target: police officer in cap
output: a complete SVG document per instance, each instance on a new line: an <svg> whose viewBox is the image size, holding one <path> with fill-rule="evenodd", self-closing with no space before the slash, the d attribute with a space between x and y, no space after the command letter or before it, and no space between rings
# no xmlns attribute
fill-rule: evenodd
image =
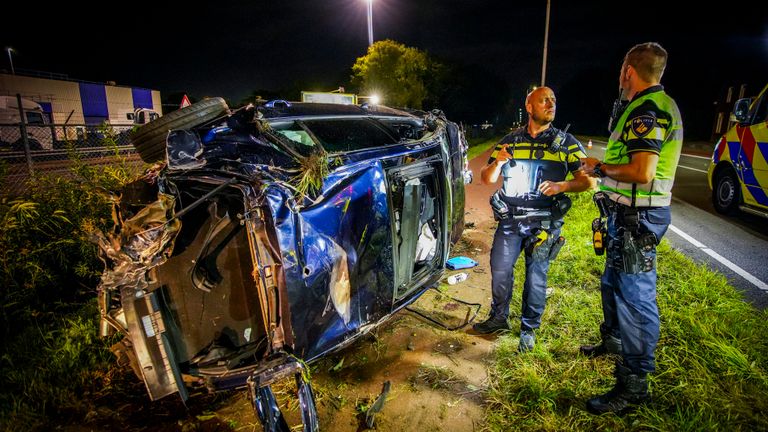
<svg viewBox="0 0 768 432"><path fill-rule="evenodd" d="M602 340L600 344L581 347L581 352L590 357L619 353L623 359L615 365L616 384L612 390L587 402L587 407L592 413L624 412L650 401L647 374L655 371L654 351L659 338L660 321L656 300L656 247L671 222L670 204L673 181L683 142L683 130L681 116L675 101L666 94L660 83L667 61L667 53L658 43L645 43L632 47L625 56L620 73L620 90L629 103L624 110L615 110L611 123L613 125L603 162L589 157L582 161L582 171L601 178L600 192L595 194L596 201L607 213L607 231L608 237L605 269L601 279L601 292L604 320L600 327Z"/></svg>
<svg viewBox="0 0 768 432"><path fill-rule="evenodd" d="M490 316L486 321L474 325L473 329L482 335L508 329L509 306L513 287L513 268L521 252L525 251L526 274L522 299L521 328L519 350L523 352L533 349L535 341L534 329L539 328L546 301L547 277L550 260L555 257L564 240L560 235L564 215L570 206L570 200L563 192L582 192L594 186L594 180L579 170L579 159L587 157L581 143L571 135L552 126L556 110L556 97L549 87L539 87L528 94L525 104L529 119L526 127L522 127L501 139L481 173L482 181L487 184L495 183L501 175L503 179L502 188L492 196L491 203L495 217L499 222L494 238L491 254L492 286L492 300ZM568 173L573 175L572 179L566 180Z"/></svg>

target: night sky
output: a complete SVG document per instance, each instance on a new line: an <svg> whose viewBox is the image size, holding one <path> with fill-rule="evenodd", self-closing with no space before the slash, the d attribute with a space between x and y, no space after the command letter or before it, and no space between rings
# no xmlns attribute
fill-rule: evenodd
<svg viewBox="0 0 768 432"><path fill-rule="evenodd" d="M182 91L197 99L207 96L223 96L236 103L256 91L331 90L341 85L348 86L352 63L367 50L366 6L364 0L275 1L227 1L165 5L158 2L124 2L65 9L66 1L56 8L32 2L20 3L21 10L5 15L0 33L1 46L14 48L13 60L15 68L68 74L69 78L159 89L166 96ZM603 133L612 100L617 96L618 72L624 53L635 43L659 41L671 55L662 83L680 105L688 138L709 139L716 100L720 99L728 86L748 85L748 95L755 95L768 81L768 7L766 2L722 2L722 6L669 7L677 2L581 2L553 0L550 25L547 83L558 94L557 126L571 123L572 133ZM509 106L517 106L530 85L540 83L546 1L454 0L373 0L374 39L387 38L424 50L440 61L462 68L468 80L462 84L472 92L464 109L446 113L456 121L503 121ZM0 69L10 70L7 53L3 52ZM96 10L97 18L84 9Z"/></svg>

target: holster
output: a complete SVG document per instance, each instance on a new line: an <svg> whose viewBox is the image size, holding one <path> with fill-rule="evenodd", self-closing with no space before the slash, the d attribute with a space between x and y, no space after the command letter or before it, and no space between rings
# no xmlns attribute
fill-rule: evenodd
<svg viewBox="0 0 768 432"><path fill-rule="evenodd" d="M535 236L529 237L525 250L526 254L534 261L550 261L556 258L565 242L564 236L558 236L556 237L548 235L544 241L538 241L539 237Z"/></svg>
<svg viewBox="0 0 768 432"><path fill-rule="evenodd" d="M621 247L621 253L623 268L623 272L630 274L636 274L653 270L656 265L656 258L653 252L658 240L654 234L650 232L636 235L625 228L622 236Z"/></svg>

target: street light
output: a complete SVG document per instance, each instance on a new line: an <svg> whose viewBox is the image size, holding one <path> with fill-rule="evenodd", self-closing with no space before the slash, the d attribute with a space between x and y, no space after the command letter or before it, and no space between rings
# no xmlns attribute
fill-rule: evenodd
<svg viewBox="0 0 768 432"><path fill-rule="evenodd" d="M12 74L15 75L15 72L12 60L12 55L10 54L14 51L12 48L8 47L6 47L6 51L7 51L10 63L11 69Z"/></svg>
<svg viewBox="0 0 768 432"><path fill-rule="evenodd" d="M541 82L541 87L545 86L546 69L547 57L547 52L548 38L550 15L550 0L547 0L546 14L545 31L543 53L542 73Z"/></svg>
<svg viewBox="0 0 768 432"><path fill-rule="evenodd" d="M367 4L367 18L368 32L369 45L370 47L373 43L373 36L372 13L372 6L373 0L365 0Z"/></svg>

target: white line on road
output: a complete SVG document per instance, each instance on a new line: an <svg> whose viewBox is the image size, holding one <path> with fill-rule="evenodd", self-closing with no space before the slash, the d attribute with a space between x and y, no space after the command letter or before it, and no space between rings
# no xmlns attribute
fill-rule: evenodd
<svg viewBox="0 0 768 432"><path fill-rule="evenodd" d="M706 173L707 173L707 171L682 165L677 164L679 168L683 168L699 172Z"/></svg>
<svg viewBox="0 0 768 432"><path fill-rule="evenodd" d="M714 251L673 225L668 228L700 250L713 258L758 288L764 291L768 291L768 285L729 260Z"/></svg>
<svg viewBox="0 0 768 432"><path fill-rule="evenodd" d="M682 156L696 158L708 160L712 159L711 158L711 156L705 156L697 155L682 153Z"/></svg>

